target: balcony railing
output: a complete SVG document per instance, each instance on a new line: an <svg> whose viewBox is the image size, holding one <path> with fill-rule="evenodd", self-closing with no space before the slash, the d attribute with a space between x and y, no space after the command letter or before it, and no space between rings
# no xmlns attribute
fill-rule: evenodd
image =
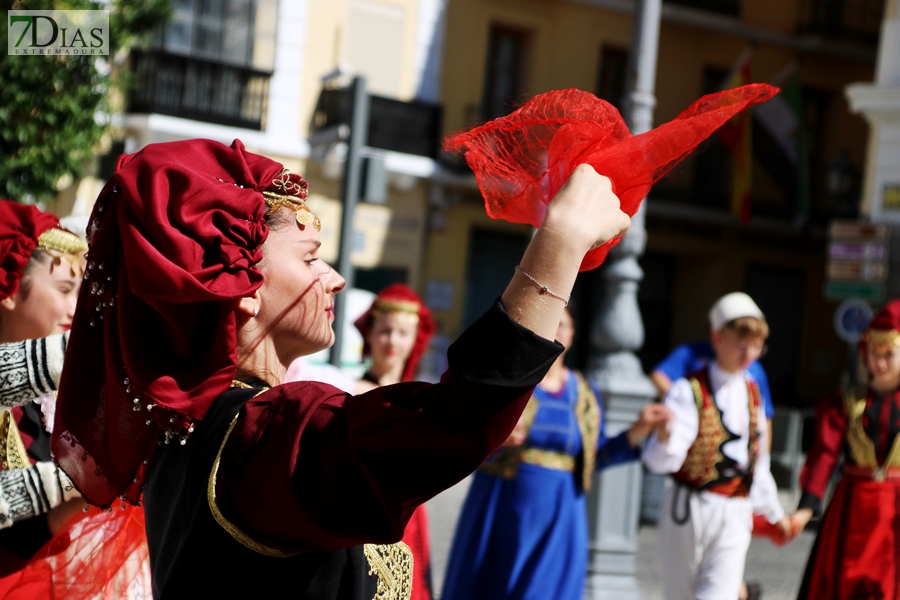
<svg viewBox="0 0 900 600"><path fill-rule="evenodd" d="M740 0L664 0L669 4L677 5L732 16L739 16L740 12L741 4Z"/></svg>
<svg viewBox="0 0 900 600"><path fill-rule="evenodd" d="M366 145L375 148L435 158L438 154L440 146L442 109L440 105L416 101L405 102L378 96L371 96L369 127L369 133ZM352 95L349 88L341 89L322 89L316 107L311 131L317 131L338 125L350 125Z"/></svg>
<svg viewBox="0 0 900 600"><path fill-rule="evenodd" d="M155 51L132 51L132 67L136 83L129 97L129 111L139 113L158 113L195 120L258 130L263 128L267 101L270 73L213 61Z"/></svg>
<svg viewBox="0 0 900 600"><path fill-rule="evenodd" d="M802 0L800 4L800 13L798 21L798 33L812 35L817 35L833 39L872 45L877 45L884 8L884 0Z"/></svg>

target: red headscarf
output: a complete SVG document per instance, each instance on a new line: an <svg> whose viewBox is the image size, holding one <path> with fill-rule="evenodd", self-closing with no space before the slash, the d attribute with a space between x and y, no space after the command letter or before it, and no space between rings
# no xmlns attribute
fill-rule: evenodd
<svg viewBox="0 0 900 600"><path fill-rule="evenodd" d="M52 446L57 460L90 502L107 507L118 495L131 502L138 502L148 465L158 441L184 443L217 397L231 386L237 364L235 304L259 288L264 278L256 267L266 235L264 190L305 198L306 182L296 175L285 175L281 164L246 151L239 140L230 147L207 139L152 144L135 154L119 157L115 173L97 199L88 229L91 244L60 387Z"/></svg>
<svg viewBox="0 0 900 600"><path fill-rule="evenodd" d="M900 300L891 300L878 312L869 324L860 341L858 347L863 357L867 356L869 345L880 346L888 345L895 346L900 346Z"/></svg>
<svg viewBox="0 0 900 600"><path fill-rule="evenodd" d="M367 338L373 324L374 312L407 312L419 316L416 339L412 350L403 370L402 381L412 381L415 376L418 363L427 348L429 340L435 332L435 325L429 309L409 286L401 283L395 283L383 289L376 297L369 310L359 317L354 323L364 339L363 358L369 356L371 351Z"/></svg>
<svg viewBox="0 0 900 600"><path fill-rule="evenodd" d="M610 178L624 212L633 217L652 185L670 171L704 140L733 116L749 106L770 99L779 89L765 84L752 84L702 97L673 120L645 133L633 137L616 108L587 92L575 89L553 91L538 95L511 114L447 139L444 148L449 151L464 151L467 163L475 173L490 217L540 227L547 206L576 167L583 162L592 165L597 172ZM594 269L603 262L610 248L619 242L617 238L588 253L581 264L581 271Z"/></svg>
<svg viewBox="0 0 900 600"><path fill-rule="evenodd" d="M60 227L59 220L55 215L41 211L33 205L26 205L8 200L0 200L0 300L14 296L19 288L24 269L39 242L38 238L45 232L51 229Z"/></svg>

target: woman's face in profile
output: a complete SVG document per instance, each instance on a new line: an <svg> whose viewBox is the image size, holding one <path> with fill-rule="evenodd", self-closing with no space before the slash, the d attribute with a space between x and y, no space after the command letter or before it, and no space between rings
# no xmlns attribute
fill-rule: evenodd
<svg viewBox="0 0 900 600"><path fill-rule="evenodd" d="M15 295L0 302L0 310L2 314L4 342L9 342L41 338L49 335L63 333L70 329L74 315L75 307L81 282L80 269L76 269L69 257L63 256L57 258L44 255L44 259L39 260L27 270L26 278Z"/></svg>
<svg viewBox="0 0 900 600"><path fill-rule="evenodd" d="M290 223L269 231L268 237L263 246L264 259L259 266L265 281L259 290L260 308L255 320L265 333L271 337L280 362L287 365L295 358L327 348L333 343L334 296L345 287L345 280L325 262L319 258L320 241L318 233L312 226L300 226L292 218Z"/></svg>
<svg viewBox="0 0 900 600"><path fill-rule="evenodd" d="M373 364L383 368L388 368L405 365L411 353L416 340L418 325L418 315L406 312L395 311L386 313L376 312L373 316L373 323L367 339L370 348Z"/></svg>

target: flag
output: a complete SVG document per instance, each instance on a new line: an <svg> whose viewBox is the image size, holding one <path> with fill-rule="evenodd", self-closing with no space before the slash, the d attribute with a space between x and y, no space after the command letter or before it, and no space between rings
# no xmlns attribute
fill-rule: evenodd
<svg viewBox="0 0 900 600"><path fill-rule="evenodd" d="M749 223L751 213L752 153L752 135L751 123L747 111L735 116L724 126L719 131L719 136L723 143L732 155L732 180L730 206L732 212L740 218L741 223L745 225ZM750 61L752 54L752 48L742 53L723 89L729 89L750 83Z"/></svg>
<svg viewBox="0 0 900 600"><path fill-rule="evenodd" d="M760 126L760 143L767 148L759 153L767 171L778 186L793 205L795 219L799 225L808 221L809 209L809 199L807 146L802 116L802 96L799 73L795 65L785 81L772 84L781 86L782 92L767 102L760 105L754 114Z"/></svg>

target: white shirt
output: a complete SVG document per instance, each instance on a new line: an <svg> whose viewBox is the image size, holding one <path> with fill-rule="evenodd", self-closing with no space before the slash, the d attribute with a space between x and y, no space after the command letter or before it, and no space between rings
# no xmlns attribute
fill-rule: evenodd
<svg viewBox="0 0 900 600"><path fill-rule="evenodd" d="M654 434L650 438L642 454L642 458L648 469L656 473L673 473L679 470L698 434L699 416L692 387L685 377L676 381L663 401L675 416L669 424L670 438L667 443L661 443ZM727 429L740 437L722 445L722 452L737 463L739 468L746 469L749 465L749 422L747 381L753 379L745 373L729 373L721 369L715 361L709 364L709 383L716 405L722 412L722 421ZM754 512L765 516L770 523L775 523L785 515L777 497L777 487L770 471L770 458L768 448L768 436L764 406L760 403L757 425L761 429L750 497Z"/></svg>

